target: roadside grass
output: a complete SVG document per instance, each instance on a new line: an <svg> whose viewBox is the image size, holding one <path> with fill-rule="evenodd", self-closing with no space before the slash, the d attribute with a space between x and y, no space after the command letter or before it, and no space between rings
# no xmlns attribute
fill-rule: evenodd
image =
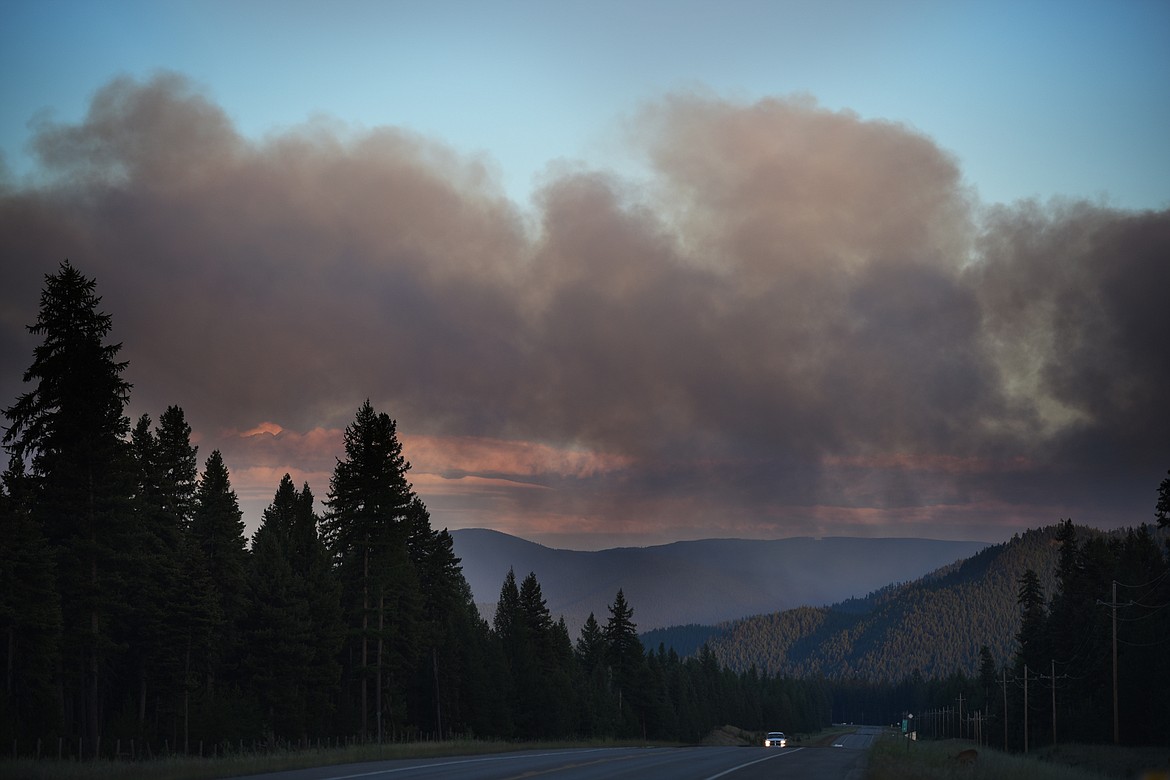
<svg viewBox="0 0 1170 780"><path fill-rule="evenodd" d="M970 742L951 740L907 743L902 737L886 736L877 741L869 754L866 780L969 780L973 778L985 778L999 780L1108 780L1116 776L1093 770L1045 761L1033 756L1025 757L988 748L978 748L978 757L973 764L961 764L953 757L963 750L973 747Z"/></svg>
<svg viewBox="0 0 1170 780"><path fill-rule="evenodd" d="M296 750L205 758L178 756L136 761L116 760L74 761L50 759L0 760L0 777L27 780L207 780L333 765L402 759L411 759L534 750L546 750L567 748L647 746L645 741L585 741L511 742L471 740L437 742L369 744L327 749Z"/></svg>
<svg viewBox="0 0 1170 780"><path fill-rule="evenodd" d="M858 729L854 726L833 726L816 732L804 734L797 734L794 743L798 745L818 747L826 747L832 745L840 736L855 733Z"/></svg>
<svg viewBox="0 0 1170 780"><path fill-rule="evenodd" d="M1099 771L1116 778L1141 778L1145 780L1170 780L1170 746L1158 747L1138 747L1103 745L1060 744L1040 748L1034 752L1045 761Z"/></svg>

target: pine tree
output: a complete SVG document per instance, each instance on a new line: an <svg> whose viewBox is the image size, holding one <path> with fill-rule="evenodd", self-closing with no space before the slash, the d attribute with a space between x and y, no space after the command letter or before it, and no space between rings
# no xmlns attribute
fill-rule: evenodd
<svg viewBox="0 0 1170 780"><path fill-rule="evenodd" d="M980 662L979 671L980 699L972 704L973 709L986 709L991 708L995 699L994 694L996 689L998 676L997 665L988 645L982 645L979 652Z"/></svg>
<svg viewBox="0 0 1170 780"><path fill-rule="evenodd" d="M127 599L124 575L131 564L124 556L131 516L132 471L126 438L130 421L123 415L131 387L121 376L128 364L116 360L122 344L105 344L112 327L111 316L100 311L96 285L65 260L56 274L46 276L38 319L28 330L43 338L23 379L36 385L4 412L10 423L3 440L12 457L31 466L32 507L57 558L58 588L62 602L64 692L73 727L94 747L99 734L108 676L123 638L116 636L115 612Z"/></svg>
<svg viewBox="0 0 1170 780"><path fill-rule="evenodd" d="M576 645L576 652L579 665L586 674L590 674L597 666L604 666L606 658L606 640L602 629L596 620L594 613L590 612L582 627L580 635Z"/></svg>
<svg viewBox="0 0 1170 780"><path fill-rule="evenodd" d="M358 409L354 422L346 428L344 439L346 459L338 461L330 485L323 530L343 585L342 598L349 629L345 674L360 688L359 719L362 736L369 737L370 686L373 681L373 711L377 738L382 739L384 714L405 714L402 690L410 678L418 652L417 622L421 599L407 544L410 531L406 518L414 496L406 475L410 465L404 458L394 422L387 414L375 412L368 400Z"/></svg>
<svg viewBox="0 0 1170 780"><path fill-rule="evenodd" d="M645 667L644 651L632 618L633 610L626 602L623 591L619 589L609 609L610 615L604 631L608 646L607 657L612 672L613 684L619 698L619 721L623 724L624 736L633 736L639 732L644 732L644 711L648 701L647 682L644 675Z"/></svg>
<svg viewBox="0 0 1170 780"><path fill-rule="evenodd" d="M591 611L581 629L575 648L577 672L581 680L578 702L577 718L580 732L596 736L613 735L615 728L616 703L611 703L608 659L608 645L604 631Z"/></svg>
<svg viewBox="0 0 1170 780"><path fill-rule="evenodd" d="M263 709L270 737L308 737L312 728L322 727L330 690L338 682L339 670L335 656L340 647L341 630L337 615L340 595L329 567L327 551L318 537L309 486L299 493L287 473L282 479L271 504L264 512L262 524L254 535L249 569L249 619L247 623L248 654L246 666L250 683Z"/></svg>
<svg viewBox="0 0 1170 780"><path fill-rule="evenodd" d="M519 587L517 608L514 623L522 627L513 642L513 678L515 685L516 721L520 737L549 737L562 733L568 727L572 705L569 686L571 647L564 624L553 622L535 573L529 572Z"/></svg>
<svg viewBox="0 0 1170 780"><path fill-rule="evenodd" d="M527 632L527 624L523 617L519 590L513 569L509 568L501 588L493 618L493 630L505 662L505 673L501 678L499 687L502 698L507 702L510 714L509 723L517 735L528 736L531 728L531 716L526 710L526 700L528 696L526 671L534 665L533 643ZM509 731L506 736L514 736L513 732Z"/></svg>
<svg viewBox="0 0 1170 780"><path fill-rule="evenodd" d="M1036 680L1042 671L1050 667L1049 632L1044 594L1038 576L1033 569L1028 568L1020 578L1017 599L1020 610L1020 626L1017 636L1018 647L1015 658L1016 676L1032 686L1034 693ZM1031 718L1029 732L1024 735L1024 741L1035 738L1031 734L1044 727Z"/></svg>
<svg viewBox="0 0 1170 780"><path fill-rule="evenodd" d="M158 496L161 507L176 522L181 530L188 530L195 508L195 499L198 488L198 467L197 458L198 448L191 443L192 430L181 407L173 405L167 408L160 417L155 437L155 461Z"/></svg>
<svg viewBox="0 0 1170 780"><path fill-rule="evenodd" d="M184 532L190 521L197 481L196 464L197 450L190 442L191 431L180 408L172 406L163 415L159 429L151 431L149 415L141 415L131 435L137 479L134 504L136 519L129 549L135 563L127 579L135 598L127 607L125 618L132 640L128 649L126 678L136 682L136 707L139 736L146 737L148 701L178 703L182 693L182 672L186 641L186 629L176 618L176 607L189 598L191 590L183 579Z"/></svg>
<svg viewBox="0 0 1170 780"><path fill-rule="evenodd" d="M436 733L444 733L467 724L462 720L466 711L461 696L465 688L465 676L483 673L469 660L480 655L482 649L469 647L480 620L470 588L463 575L459 558L455 555L453 538L447 530L436 531L431 527L429 511L421 500L415 497L407 508L406 521L409 529L408 548L422 597L420 605L419 643L421 668L414 676L412 688L412 719L416 724L434 723Z"/></svg>
<svg viewBox="0 0 1170 780"><path fill-rule="evenodd" d="M205 686L209 701L214 701L217 681L233 679L240 654L242 626L246 615L245 589L248 556L244 534L245 528L237 496L231 486L229 474L220 452L216 449L208 458L196 494L196 506L190 525L190 535L199 563L211 585L209 612L212 617L210 652L204 660Z"/></svg>

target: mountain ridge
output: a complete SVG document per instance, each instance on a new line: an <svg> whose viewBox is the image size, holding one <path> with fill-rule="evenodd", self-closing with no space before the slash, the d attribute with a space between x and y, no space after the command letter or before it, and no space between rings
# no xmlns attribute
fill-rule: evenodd
<svg viewBox="0 0 1170 780"><path fill-rule="evenodd" d="M519 578L534 572L553 617L564 616L573 637L591 611L602 623L619 587L634 610L634 620L641 632L674 625L711 624L802 606L824 606L869 593L893 582L903 582L964 559L990 545L984 542L885 537L792 537L770 541L724 538L682 541L645 547L619 547L595 551L579 551L554 548L489 529L460 529L451 532L457 557L461 557L464 574L485 617L490 617L509 567Z"/></svg>

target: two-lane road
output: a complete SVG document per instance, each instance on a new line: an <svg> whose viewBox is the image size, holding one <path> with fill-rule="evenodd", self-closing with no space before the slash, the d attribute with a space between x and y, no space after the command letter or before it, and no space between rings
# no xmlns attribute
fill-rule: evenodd
<svg viewBox="0 0 1170 780"><path fill-rule="evenodd" d="M395 760L297 770L251 776L253 780L477 780L653 780L753 780L785 778L808 780L860 780L866 751L880 730L861 726L856 733L839 738L833 747L790 747L785 749L746 747L622 748L568 749L426 759Z"/></svg>

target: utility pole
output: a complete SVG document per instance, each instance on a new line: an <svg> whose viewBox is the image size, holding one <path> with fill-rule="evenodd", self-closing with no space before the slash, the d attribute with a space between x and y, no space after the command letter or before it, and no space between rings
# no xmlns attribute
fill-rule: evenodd
<svg viewBox="0 0 1170 780"><path fill-rule="evenodd" d="M1024 666L1024 750L1025 754L1029 752L1028 717L1028 668L1026 664Z"/></svg>
<svg viewBox="0 0 1170 780"><path fill-rule="evenodd" d="M433 646L432 651L433 671L434 675L435 691L436 722L438 735L438 739L442 740L444 734L442 724L441 706L437 657L437 647Z"/></svg>
<svg viewBox="0 0 1170 780"><path fill-rule="evenodd" d="M1055 673L1055 664L1054 659L1051 659L1051 673L1052 723L1053 745L1057 745L1056 718Z"/></svg>
<svg viewBox="0 0 1170 780"><path fill-rule="evenodd" d="M1114 741L1115 745L1119 744L1119 718L1118 695L1118 667L1117 644L1117 581L1113 579L1111 604L1112 610L1112 650L1113 672L1113 715Z"/></svg>
<svg viewBox="0 0 1170 780"><path fill-rule="evenodd" d="M1003 675L1003 710L1004 732L1004 751L1008 751L1008 717L1007 702L1006 679L1006 666L1002 669Z"/></svg>

